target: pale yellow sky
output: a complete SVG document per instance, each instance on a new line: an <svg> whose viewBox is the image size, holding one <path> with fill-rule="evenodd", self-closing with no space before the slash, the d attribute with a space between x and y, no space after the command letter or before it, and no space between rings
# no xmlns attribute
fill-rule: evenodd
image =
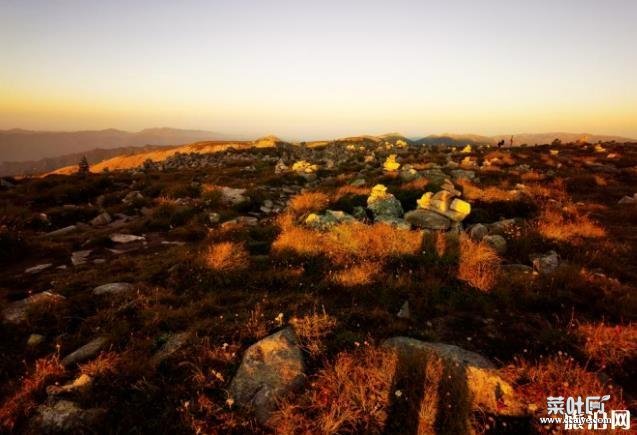
<svg viewBox="0 0 637 435"><path fill-rule="evenodd" d="M566 131L637 136L637 61L635 53L637 2L627 0L595 1L484 1L478 9L473 1L320 2L292 1L203 2L127 2L21 2L0 0L0 50L3 54L3 66L0 70L0 128L59 130L118 128L132 130L160 126L203 129L246 136L274 133L285 137L310 138L396 131L413 136L445 132L489 134L555 131Z"/></svg>

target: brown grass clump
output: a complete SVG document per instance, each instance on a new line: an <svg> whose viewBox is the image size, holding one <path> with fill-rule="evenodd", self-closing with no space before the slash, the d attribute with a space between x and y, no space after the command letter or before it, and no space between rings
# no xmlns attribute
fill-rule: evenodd
<svg viewBox="0 0 637 435"><path fill-rule="evenodd" d="M249 263L249 254L243 243L233 242L220 242L210 246L204 255L204 261L207 267L218 272L230 272L247 269Z"/></svg>
<svg viewBox="0 0 637 435"><path fill-rule="evenodd" d="M102 352L94 359L84 364L79 364L80 372L83 374L93 377L99 377L117 373L122 360L121 356L115 352Z"/></svg>
<svg viewBox="0 0 637 435"><path fill-rule="evenodd" d="M318 212L326 208L330 202L329 198L326 194L319 192L305 192L295 196L291 199L287 210L296 217L302 216L312 212Z"/></svg>
<svg viewBox="0 0 637 435"><path fill-rule="evenodd" d="M370 191L370 187L365 187L349 185L340 186L336 191L334 195L336 201L346 196L351 195L355 196L359 195L368 196Z"/></svg>
<svg viewBox="0 0 637 435"><path fill-rule="evenodd" d="M382 264L371 262L366 262L342 269L333 273L331 278L336 283L348 287L355 287L355 286L371 284L382 267Z"/></svg>
<svg viewBox="0 0 637 435"><path fill-rule="evenodd" d="M554 207L547 207L541 213L538 219L538 232L543 236L550 239L561 241L571 241L576 238L598 238L603 237L607 234L604 229L586 215L582 213L574 206L566 206L561 209Z"/></svg>
<svg viewBox="0 0 637 435"><path fill-rule="evenodd" d="M483 291L488 291L493 288L497 281L500 269L501 259L486 243L472 241L468 236L462 235L460 239L459 267L458 274L459 279L465 281L474 287Z"/></svg>
<svg viewBox="0 0 637 435"><path fill-rule="evenodd" d="M573 358L566 355L561 355L545 358L536 363L516 358L515 363L502 370L503 375L517 385L516 389L521 397L525 398L528 403L537 407L537 414L546 416L547 396L578 397L595 396L610 394L610 400L604 404L607 409L628 409L622 398L622 391L613 385L603 383L597 375L586 370L578 364Z"/></svg>
<svg viewBox="0 0 637 435"><path fill-rule="evenodd" d="M317 374L309 390L295 403L284 403L272 419L278 432L283 434L302 433L331 434L336 433L382 433L387 419L390 402L393 375L397 366L397 354L372 347L366 348L352 353L340 353L333 365L322 370Z"/></svg>
<svg viewBox="0 0 637 435"><path fill-rule="evenodd" d="M366 225L358 222L338 224L331 231L323 233L297 226L289 225L282 227L282 231L271 247L274 252L292 251L297 254L306 256L325 255L337 264L349 264L355 259L383 259L400 255L410 255L418 253L422 244L422 234L398 229L386 224L380 223L372 225Z"/></svg>
<svg viewBox="0 0 637 435"><path fill-rule="evenodd" d="M323 339L330 334L336 325L336 319L326 313L324 307L321 313L315 310L312 314L306 315L302 317L293 317L290 321L301 342L302 347L311 355L315 357L319 356L324 350Z"/></svg>
<svg viewBox="0 0 637 435"><path fill-rule="evenodd" d="M3 431L11 432L19 420L27 416L35 406L34 396L46 386L50 382L52 378L58 377L64 373L64 369L60 363L57 355L38 359L35 363L35 367L33 373L23 378L19 389L0 406L0 429Z"/></svg>
<svg viewBox="0 0 637 435"><path fill-rule="evenodd" d="M598 324L583 324L578 327L578 331L585 339L584 351L587 356L602 367L611 366L620 366L627 362L637 358L637 327L631 324L623 326L621 325L611 326L600 323Z"/></svg>

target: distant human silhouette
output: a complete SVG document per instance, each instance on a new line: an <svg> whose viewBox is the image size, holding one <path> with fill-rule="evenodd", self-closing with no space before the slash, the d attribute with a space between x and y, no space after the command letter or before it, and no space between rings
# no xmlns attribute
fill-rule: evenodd
<svg viewBox="0 0 637 435"><path fill-rule="evenodd" d="M83 156L80 161L78 165L78 173L82 175L85 175L89 173L90 169L90 167L87 159L86 156Z"/></svg>
<svg viewBox="0 0 637 435"><path fill-rule="evenodd" d="M501 140L497 143L497 146L499 150L504 144L504 139L503 139Z"/></svg>

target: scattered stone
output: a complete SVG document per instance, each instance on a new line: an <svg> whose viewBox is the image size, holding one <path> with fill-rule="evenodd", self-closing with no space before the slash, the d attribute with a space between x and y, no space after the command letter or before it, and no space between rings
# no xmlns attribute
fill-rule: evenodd
<svg viewBox="0 0 637 435"><path fill-rule="evenodd" d="M123 198L122 202L127 205L131 205L137 202L143 201L144 200L144 196L138 191L131 191Z"/></svg>
<svg viewBox="0 0 637 435"><path fill-rule="evenodd" d="M218 224L219 223L221 218L220 214L215 212L212 212L208 214L208 220L209 224L214 225Z"/></svg>
<svg viewBox="0 0 637 435"><path fill-rule="evenodd" d="M229 399L239 405L253 408L259 422L266 424L271 414L276 408L277 402L292 392L301 388L305 381L305 367L302 354L297 336L292 329L288 327L259 341L248 348L245 353L239 368L229 387Z"/></svg>
<svg viewBox="0 0 637 435"><path fill-rule="evenodd" d="M469 231L470 238L475 241L480 241L488 234L488 230L486 226L482 224L479 223L472 226Z"/></svg>
<svg viewBox="0 0 637 435"><path fill-rule="evenodd" d="M507 243L505 238L499 235L487 235L483 237L482 241L486 243L490 247L499 255L505 255L507 248Z"/></svg>
<svg viewBox="0 0 637 435"><path fill-rule="evenodd" d="M19 324L25 322L27 319L29 309L37 305L47 303L54 303L59 302L65 299L63 296L47 291L46 291L32 295L26 298L9 304L2 312L2 317L5 323Z"/></svg>
<svg viewBox="0 0 637 435"><path fill-rule="evenodd" d="M233 206L240 204L247 201L249 199L245 195L247 190L242 188L233 188L225 186L219 189L222 195L222 200L227 204Z"/></svg>
<svg viewBox="0 0 637 435"><path fill-rule="evenodd" d="M305 225L313 229L324 231L329 229L338 224L348 222L352 222L356 220L354 217L342 211L327 210L324 214L320 215L312 212L305 220Z"/></svg>
<svg viewBox="0 0 637 435"><path fill-rule="evenodd" d="M71 263L75 266L85 264L92 251L93 250L82 250L80 251L76 251L72 253L71 258Z"/></svg>
<svg viewBox="0 0 637 435"><path fill-rule="evenodd" d="M135 288L132 284L124 282L113 282L115 283L110 283L98 286L93 289L92 292L95 295L100 295L109 294L111 295L125 293L133 290Z"/></svg>
<svg viewBox="0 0 637 435"><path fill-rule="evenodd" d="M145 240L145 237L141 236L132 235L130 234L114 233L109 236L111 241L115 242L116 243L125 244L137 241L141 241Z"/></svg>
<svg viewBox="0 0 637 435"><path fill-rule="evenodd" d="M557 268L559 264L559 257L557 253L553 250L552 250L545 254L539 254L531 255L530 259L533 265L533 269L539 273L543 275L550 274L554 272Z"/></svg>
<svg viewBox="0 0 637 435"><path fill-rule="evenodd" d="M628 196L627 195L621 198L618 202L618 204L633 204L637 203L637 193L635 193L632 197Z"/></svg>
<svg viewBox="0 0 637 435"><path fill-rule="evenodd" d="M443 215L430 210L420 209L421 208L405 213L405 220L414 227L433 230L448 230L451 226L451 220Z"/></svg>
<svg viewBox="0 0 637 435"><path fill-rule="evenodd" d="M111 216L106 212L100 214L96 217L91 220L90 224L94 226L102 226L110 224L112 220Z"/></svg>
<svg viewBox="0 0 637 435"><path fill-rule="evenodd" d="M397 316L398 318L409 319L411 318L410 312L409 301L405 301L400 310L398 311Z"/></svg>
<svg viewBox="0 0 637 435"><path fill-rule="evenodd" d="M77 363L85 361L92 358L96 356L109 341L108 337L103 336L95 339L71 353L61 360L61 364L66 367L70 366Z"/></svg>
<svg viewBox="0 0 637 435"><path fill-rule="evenodd" d="M43 335L39 334L31 334L28 339L27 342L27 346L33 348L38 346L43 342L45 338Z"/></svg>
<svg viewBox="0 0 637 435"><path fill-rule="evenodd" d="M94 432L98 425L106 415L106 410L99 408L84 409L79 407L75 402L65 400L61 400L51 404L46 404L38 406L35 416L31 423L35 430L40 433L50 434L55 433L90 433Z"/></svg>
<svg viewBox="0 0 637 435"><path fill-rule="evenodd" d="M66 235L74 232L78 230L78 229L77 225L71 225L66 227L46 233L46 236L51 237Z"/></svg>
<svg viewBox="0 0 637 435"><path fill-rule="evenodd" d="M372 190L370 195L367 200L368 209L373 213L375 220L382 220L388 218L400 218L403 214L403 209L401 203L392 194L387 192L387 189L384 185L378 184Z"/></svg>
<svg viewBox="0 0 637 435"><path fill-rule="evenodd" d="M225 222L220 227L224 228L236 225L241 225L254 226L258 225L258 220L256 217L248 216L240 216L236 218Z"/></svg>
<svg viewBox="0 0 637 435"><path fill-rule="evenodd" d="M191 335L189 332L180 332L182 333L170 334L169 336L161 348L155 353L151 359L151 365L157 365L167 359L181 348L186 344Z"/></svg>
<svg viewBox="0 0 637 435"><path fill-rule="evenodd" d="M360 178L352 181L350 184L351 185L355 187L361 187L365 186L366 183L365 179L360 179Z"/></svg>
<svg viewBox="0 0 637 435"><path fill-rule="evenodd" d="M66 395L76 393L85 393L89 391L93 384L93 378L86 374L81 374L79 377L68 383L62 386L55 385L51 385L46 388L46 391L49 396L55 396Z"/></svg>
<svg viewBox="0 0 637 435"><path fill-rule="evenodd" d="M25 273L32 274L36 274L45 270L51 267L53 263L44 263L46 264L41 264L25 269Z"/></svg>

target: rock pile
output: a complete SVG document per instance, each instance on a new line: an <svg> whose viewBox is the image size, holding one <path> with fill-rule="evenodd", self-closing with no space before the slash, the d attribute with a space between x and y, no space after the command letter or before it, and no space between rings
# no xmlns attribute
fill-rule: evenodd
<svg viewBox="0 0 637 435"><path fill-rule="evenodd" d="M471 211L471 205L467 202L457 198L461 194L449 180L445 180L440 191L434 194L433 192L427 192L417 201L418 209L408 212L405 216L405 220L415 227L426 229L439 230L447 230L453 225L457 225L469 215Z"/></svg>

